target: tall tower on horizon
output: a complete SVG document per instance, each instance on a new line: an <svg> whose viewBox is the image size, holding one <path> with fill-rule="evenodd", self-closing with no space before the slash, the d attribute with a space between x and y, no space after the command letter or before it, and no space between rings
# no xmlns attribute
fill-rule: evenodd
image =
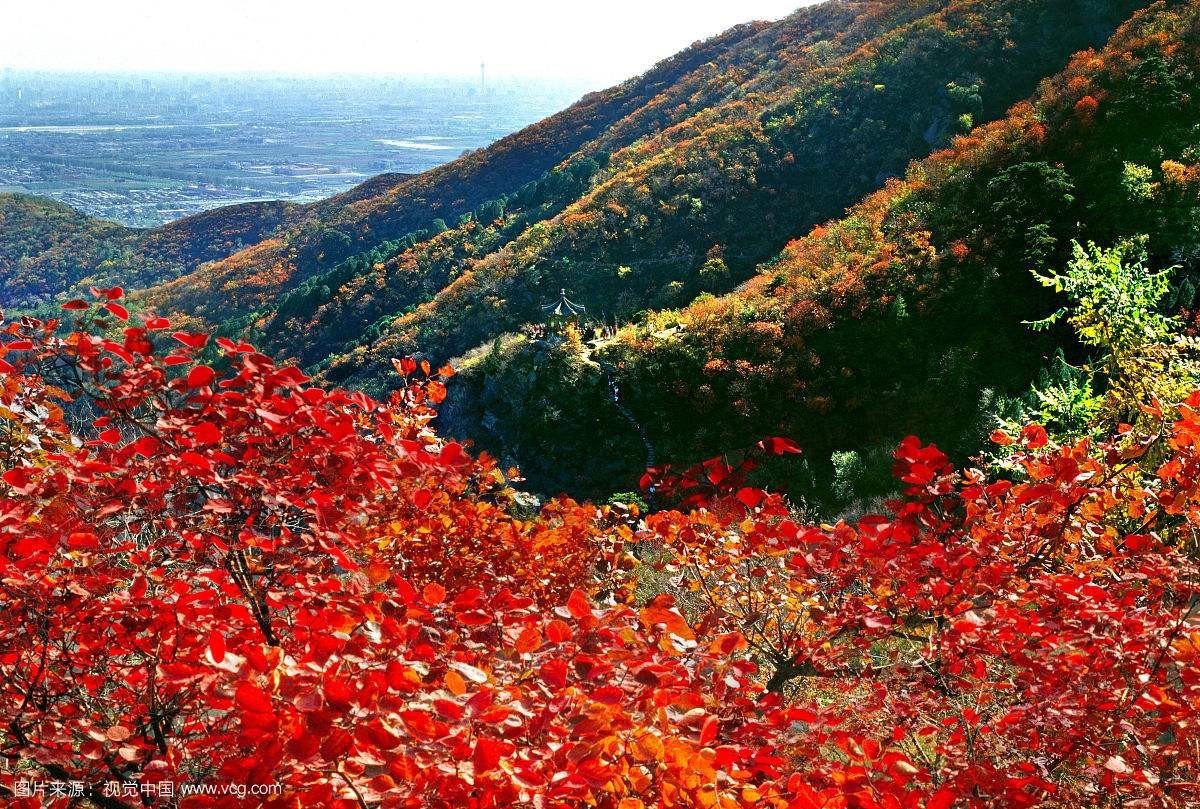
<svg viewBox="0 0 1200 809"><path fill-rule="evenodd" d="M482 93L486 92L486 64L483 62L481 62L480 67L480 92Z"/></svg>

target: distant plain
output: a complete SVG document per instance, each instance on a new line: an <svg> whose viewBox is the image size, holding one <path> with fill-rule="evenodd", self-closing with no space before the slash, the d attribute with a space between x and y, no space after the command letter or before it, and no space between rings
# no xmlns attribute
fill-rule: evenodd
<svg viewBox="0 0 1200 809"><path fill-rule="evenodd" d="M577 100L586 89L578 84L507 80L265 77L225 76L44 74L9 71L0 74L0 192L22 192L56 199L89 214L136 227L149 227L212 208L254 200L277 199L309 202L341 192L382 172L418 173L486 145Z"/></svg>

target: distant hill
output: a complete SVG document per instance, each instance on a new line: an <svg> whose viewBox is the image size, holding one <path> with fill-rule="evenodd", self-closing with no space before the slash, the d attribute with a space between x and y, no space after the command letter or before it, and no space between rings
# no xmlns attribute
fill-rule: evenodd
<svg viewBox="0 0 1200 809"><path fill-rule="evenodd" d="M303 206L281 202L250 203L226 207L188 217L155 229L135 229L87 216L62 203L26 195L0 194L0 306L28 309L61 298L82 283L146 287L188 271L202 263L223 258L280 230Z"/></svg>

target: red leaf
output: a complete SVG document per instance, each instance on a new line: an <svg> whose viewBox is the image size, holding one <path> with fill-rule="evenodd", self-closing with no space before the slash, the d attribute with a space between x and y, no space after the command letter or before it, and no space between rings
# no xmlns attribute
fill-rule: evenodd
<svg viewBox="0 0 1200 809"><path fill-rule="evenodd" d="M187 378L187 386L193 388L205 387L211 384L215 378L215 373L212 368L205 365L198 365L191 369Z"/></svg>
<svg viewBox="0 0 1200 809"><path fill-rule="evenodd" d="M177 340L187 346L194 349L199 349L205 346L209 340L208 335L204 334L193 334L181 331L177 331L172 336Z"/></svg>
<svg viewBox="0 0 1200 809"><path fill-rule="evenodd" d="M489 624L493 622L493 616L489 613L482 610L468 610L457 614L457 618L459 622L466 626L481 626Z"/></svg>
<svg viewBox="0 0 1200 809"><path fill-rule="evenodd" d="M472 758L474 766L474 771L476 776L496 768L503 755L511 748L510 744L480 736L476 741Z"/></svg>
<svg viewBox="0 0 1200 809"><path fill-rule="evenodd" d="M956 800L956 794L948 788L941 788L925 805L925 809L950 809L954 804Z"/></svg>
<svg viewBox="0 0 1200 809"><path fill-rule="evenodd" d="M732 632L719 635L710 643L710 652L728 656L746 647L747 643L744 637L738 632Z"/></svg>
<svg viewBox="0 0 1200 809"><path fill-rule="evenodd" d="M1013 438L1003 430L997 429L991 433L990 438L991 441L999 446L1008 446L1014 443Z"/></svg>
<svg viewBox="0 0 1200 809"><path fill-rule="evenodd" d="M273 713L274 707L271 698L266 692L249 682L243 682L238 685L235 699L238 706L249 713Z"/></svg>
<svg viewBox="0 0 1200 809"><path fill-rule="evenodd" d="M129 318L129 312L125 307L116 303L111 302L104 304L104 308L117 318L123 321L127 321Z"/></svg>
<svg viewBox="0 0 1200 809"><path fill-rule="evenodd" d="M89 304L81 299L74 299L65 303L60 307L64 310L71 311L85 310L89 308Z"/></svg>
<svg viewBox="0 0 1200 809"><path fill-rule="evenodd" d="M571 594L566 604L568 611L573 618L580 619L590 617L592 613L589 598L581 591L576 588Z"/></svg>
<svg viewBox="0 0 1200 809"><path fill-rule="evenodd" d="M658 606L653 604L641 610L640 616L644 624L649 628L660 626L667 632L688 640L693 639L694 635L690 627L681 614L667 606Z"/></svg>
<svg viewBox="0 0 1200 809"><path fill-rule="evenodd" d="M559 644L569 641L572 637L572 632L569 626L563 621L554 618L546 627L546 636L552 643Z"/></svg>
<svg viewBox="0 0 1200 809"><path fill-rule="evenodd" d="M399 716L411 734L420 739L432 739L440 736L441 726L428 711L411 709L399 712Z"/></svg>
<svg viewBox="0 0 1200 809"><path fill-rule="evenodd" d="M323 695L327 703L332 707L338 710L345 710L353 704L355 697L354 689L345 680L331 676L326 678L323 685Z"/></svg>
<svg viewBox="0 0 1200 809"><path fill-rule="evenodd" d="M197 443L203 445L218 444L222 439L223 435L219 428L211 422L203 421L191 426L188 431L193 440Z"/></svg>
<svg viewBox="0 0 1200 809"><path fill-rule="evenodd" d="M612 685L607 685L599 688L592 692L591 697L601 703L611 705L616 705L620 704L624 701L626 696L624 691L619 687Z"/></svg>
<svg viewBox="0 0 1200 809"><path fill-rule="evenodd" d="M514 644L514 648L517 652L522 654L532 652L538 649L542 644L542 638L540 633L533 627L526 627L517 638Z"/></svg>
<svg viewBox="0 0 1200 809"><path fill-rule="evenodd" d="M209 460L203 456L193 451L186 451L179 454L180 460L193 467L207 471L212 468Z"/></svg>
<svg viewBox="0 0 1200 809"><path fill-rule="evenodd" d="M1036 450L1045 447L1048 443L1048 436L1045 430L1042 426L1035 424L1029 424L1023 428L1021 435L1026 446L1030 449Z"/></svg>
<svg viewBox="0 0 1200 809"><path fill-rule="evenodd" d="M757 507L766 497L766 493L760 489L748 488L743 488L738 491L736 496L739 501L748 508L752 509Z"/></svg>
<svg viewBox="0 0 1200 809"><path fill-rule="evenodd" d="M120 725L116 725L108 728L104 734L110 741L120 742L129 739L132 734L128 728Z"/></svg>
<svg viewBox="0 0 1200 809"><path fill-rule="evenodd" d="M18 467L7 471L0 475L0 479L2 479L20 493L25 494L31 493L34 488L31 483L31 478L33 469L28 467Z"/></svg>
<svg viewBox="0 0 1200 809"><path fill-rule="evenodd" d="M69 535L67 542L68 549L77 550L93 550L99 548L99 543L95 534L91 532L74 532Z"/></svg>
<svg viewBox="0 0 1200 809"><path fill-rule="evenodd" d="M134 453L146 457L151 457L157 452L160 446L160 442L155 436L143 436L129 446Z"/></svg>
<svg viewBox="0 0 1200 809"><path fill-rule="evenodd" d="M793 441L789 439L781 437L770 437L759 442L756 446L771 455L797 454L801 454L801 448Z"/></svg>
<svg viewBox="0 0 1200 809"><path fill-rule="evenodd" d="M456 721L464 715L465 711L461 705L454 701L446 699L434 699L433 706L439 715L447 719Z"/></svg>
<svg viewBox="0 0 1200 809"><path fill-rule="evenodd" d="M219 663L224 659L226 652L226 643L223 636L220 632L214 630L209 634L207 646L208 651L214 661Z"/></svg>
<svg viewBox="0 0 1200 809"><path fill-rule="evenodd" d="M542 680L553 686L561 688L566 686L567 682L567 665L565 661L560 659L553 659L544 663L539 669L539 674Z"/></svg>
<svg viewBox="0 0 1200 809"><path fill-rule="evenodd" d="M443 447L438 458L439 462L445 465L450 466L458 465L466 461L466 457L462 445L457 442L450 442Z"/></svg>
<svg viewBox="0 0 1200 809"><path fill-rule="evenodd" d="M445 599L447 594L445 588L436 583L430 583L423 588L422 595L427 604L434 605L442 603Z"/></svg>

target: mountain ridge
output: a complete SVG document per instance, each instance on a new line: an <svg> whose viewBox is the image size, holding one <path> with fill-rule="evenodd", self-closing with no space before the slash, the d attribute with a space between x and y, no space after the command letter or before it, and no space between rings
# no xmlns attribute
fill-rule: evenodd
<svg viewBox="0 0 1200 809"><path fill-rule="evenodd" d="M855 41L838 64L809 73L807 64L796 71L809 85L799 120L778 124L770 118L776 105L796 104L789 84L782 100L737 98L700 111L642 143L613 153L614 166L600 166L586 192L539 227L537 221L492 235L482 227L460 239L462 257L446 262L443 255L407 257L414 269L373 283L375 300L406 288L406 275L446 279L435 295L401 296L387 306L401 317L361 342L373 345L372 369L360 370L353 356L331 363L331 379L352 381L387 368L385 354L428 353L439 359L454 356L537 317L537 306L564 285L586 302L603 298L614 288L626 297L605 310L619 318L685 301L704 291L726 291L812 225L836 213L932 147L925 134L962 114L952 93L965 97L964 104L993 108L998 115L1032 88L1044 74L1031 58L1022 69L1010 69L1009 32L1040 54L1045 48L1044 4L1015 2L969 2L980 17L962 13L962 3L853 4L872 24L882 24L881 7L896 15L869 47ZM1094 26L1101 5L1120 23L1134 4L1068 4L1053 32L1063 62L1073 53L1072 30L1063 20ZM923 75L922 93L935 97L914 125L910 106L879 99L879 79L894 75ZM974 100L968 83L984 52L983 41L991 44L1007 75L991 83L1014 85L994 90L998 98ZM698 278L714 246L730 272L707 283ZM593 267L616 271L625 265L635 270L620 279L595 278ZM328 319L339 327L347 313L334 303ZM479 259L472 257L472 239L495 242L485 246ZM389 313L384 307L356 325L367 327ZM803 10L848 9L852 4L832 4ZM305 326L304 334L321 333L319 322ZM976 37L968 49L954 37ZM896 51L874 60L880 47ZM848 71L858 71L854 82L845 79Z"/></svg>
<svg viewBox="0 0 1200 809"><path fill-rule="evenodd" d="M853 476L887 468L886 456L905 433L923 434L963 457L984 445L998 400L1026 389L1048 353L1069 343L1063 334L1034 334L1021 322L1045 317L1054 307L1028 271L1064 266L1073 239L1107 244L1146 233L1157 266L1180 265L1177 305L1190 306L1200 262L1200 135L1194 114L1200 53L1200 4L1155 3L1121 28L1102 52L1084 51L1005 118L957 138L952 147L913 164L904 180L894 180L837 218L797 240L735 292L655 314L622 330L599 351L588 353L516 338L470 358L446 415L449 432L480 437L482 445L519 463L537 487L597 493L634 480L639 467L635 454L605 469L573 467L566 475L551 471L569 457L604 456L623 439L576 427L585 414L608 407L608 380L615 380L662 456L685 462L751 443L763 435L787 434L806 448L809 464L771 479L834 503L838 490L870 493L872 486Z"/></svg>

